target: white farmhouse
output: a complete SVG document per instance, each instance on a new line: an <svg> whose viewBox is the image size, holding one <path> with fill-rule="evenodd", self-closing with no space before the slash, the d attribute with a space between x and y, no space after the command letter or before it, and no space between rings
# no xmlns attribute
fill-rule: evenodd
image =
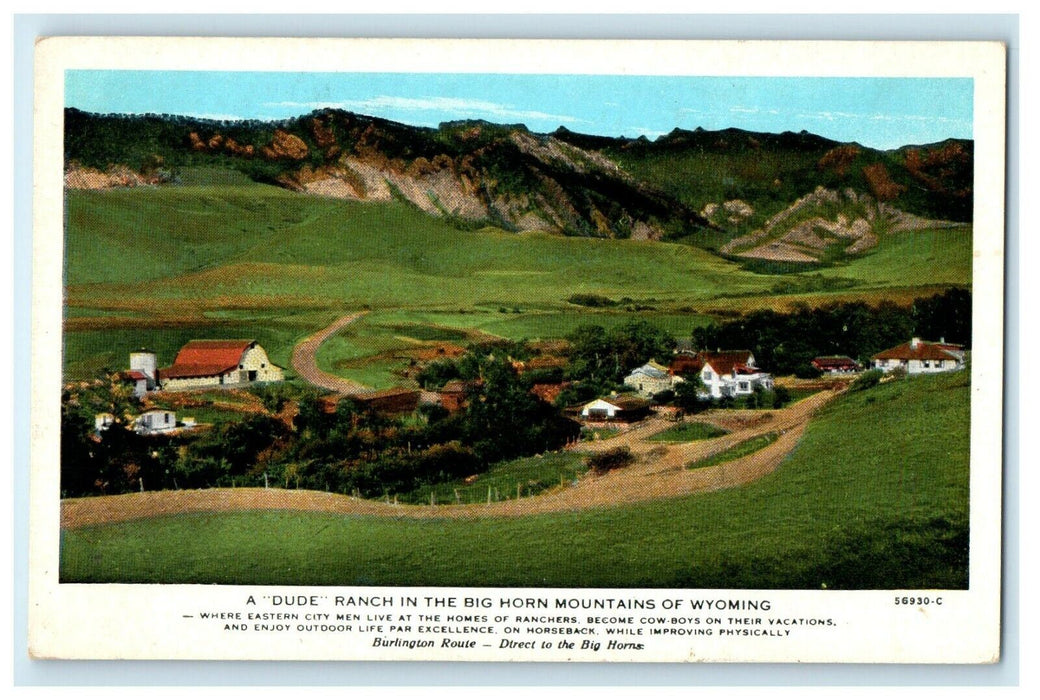
<svg viewBox="0 0 1040 700"><path fill-rule="evenodd" d="M915 336L908 342L876 354L871 358L874 368L887 372L903 367L910 375L943 372L958 370L964 366L965 355L964 346L946 343L943 338L938 342L923 341Z"/></svg>
<svg viewBox="0 0 1040 700"><path fill-rule="evenodd" d="M157 370L162 389L172 391L227 386L245 386L255 382L270 382L284 380L283 369L271 363L264 349L254 340L192 340L182 347L171 366Z"/></svg>
<svg viewBox="0 0 1040 700"><path fill-rule="evenodd" d="M694 355L680 355L673 360L669 370L673 375L698 374L705 389L700 395L704 398L737 397L751 395L757 386L767 391L773 389L772 375L757 368L754 356L749 350L737 350L733 351L699 352Z"/></svg>

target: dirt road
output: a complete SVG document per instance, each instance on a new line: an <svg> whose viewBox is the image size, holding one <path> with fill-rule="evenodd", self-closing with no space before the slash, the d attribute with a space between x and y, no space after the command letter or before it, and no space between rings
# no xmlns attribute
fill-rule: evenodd
<svg viewBox="0 0 1040 700"><path fill-rule="evenodd" d="M345 395L354 395L364 393L371 389L360 384L323 371L318 368L316 360L317 350L326 340L346 326L363 316L365 311L338 318L335 322L306 338L293 348L290 362L293 369L301 377L312 384Z"/></svg>
<svg viewBox="0 0 1040 700"><path fill-rule="evenodd" d="M821 392L784 409L761 412L710 411L698 418L733 428L732 432L718 438L688 443L670 444L648 441L646 437L673 424L662 421L650 421L633 431L577 448L592 451L628 444L637 458L633 465L599 476L586 476L573 485L564 486L529 498L484 504L431 506L401 505L322 492L249 488L154 492L63 500L60 519L63 529L157 516L199 512L262 510L290 510L410 518L448 518L509 517L619 505L728 488L752 482L775 470L797 443L814 412L841 392ZM685 465L711 456L748 439L772 432L780 433L776 441L751 455L712 467L689 469Z"/></svg>

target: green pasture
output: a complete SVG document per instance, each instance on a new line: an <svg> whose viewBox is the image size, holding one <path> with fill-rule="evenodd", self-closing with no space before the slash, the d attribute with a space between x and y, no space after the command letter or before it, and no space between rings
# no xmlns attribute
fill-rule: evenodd
<svg viewBox="0 0 1040 700"><path fill-rule="evenodd" d="M776 432L750 438L724 450L686 465L690 469L696 469L714 466L735 460L755 453L776 441L779 436Z"/></svg>
<svg viewBox="0 0 1040 700"><path fill-rule="evenodd" d="M320 585L801 588L965 588L967 584L967 530L969 479L969 372L901 380L836 398L814 418L795 450L775 472L745 487L633 505L514 518L416 520L412 519L283 512L183 515L63 531L60 574L62 582L89 582Z"/></svg>
<svg viewBox="0 0 1040 700"><path fill-rule="evenodd" d="M841 277L855 280L863 286L891 287L941 284L960 285L972 283L972 226L963 226L949 229L929 229L883 235L877 247L843 265L822 269L817 272L827 278Z"/></svg>
<svg viewBox="0 0 1040 700"><path fill-rule="evenodd" d="M469 483L462 480L423 487L400 498L404 502L426 504L431 503L431 492L434 504L471 503L482 503L515 499L518 493L523 498L535 495L554 488L563 488L577 479L587 471L584 462L584 455L572 452L559 452L532 457L521 458L498 464Z"/></svg>
<svg viewBox="0 0 1040 700"><path fill-rule="evenodd" d="M690 422L677 425L667 429L648 438L649 440L659 442L677 443L690 442L715 438L727 434L727 431L710 424L698 422Z"/></svg>
<svg viewBox="0 0 1040 700"><path fill-rule="evenodd" d="M313 197L254 183L245 184L202 170L185 174L180 186L102 191L68 191L66 245L67 317L80 322L65 333L65 376L78 379L104 368L124 368L128 350L144 345L157 350L165 364L186 340L203 337L256 337L279 365L287 366L292 344L342 314L369 308L373 313L321 347L318 358L321 368L376 388L397 384L407 360L395 355L427 342L456 342L484 334L514 339L560 338L587 322L609 327L636 319L646 319L681 338L712 318L695 310L709 301L735 297L748 309L811 292L819 299L854 291L883 300L887 291L971 283L971 228L885 235L876 250L842 265L802 274L757 274L693 246L657 242L569 238L540 233L516 234L493 229L462 232L403 203L362 203ZM583 308L565 301L577 293L603 295L621 304L604 308ZM742 161L732 167L767 167Z"/></svg>

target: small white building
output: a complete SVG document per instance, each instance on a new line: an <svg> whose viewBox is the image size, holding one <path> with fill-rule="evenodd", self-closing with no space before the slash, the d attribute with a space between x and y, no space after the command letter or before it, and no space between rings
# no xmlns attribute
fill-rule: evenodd
<svg viewBox="0 0 1040 700"><path fill-rule="evenodd" d="M641 420L649 414L651 404L646 400L631 396L616 396L618 397L600 398L583 405L579 415L584 422L632 422Z"/></svg>
<svg viewBox="0 0 1040 700"><path fill-rule="evenodd" d="M103 413L99 413L95 415L95 433L99 435L110 428L115 422L115 416L111 413L105 412Z"/></svg>
<svg viewBox="0 0 1040 700"><path fill-rule="evenodd" d="M177 425L175 411L164 409L151 409L137 417L134 422L134 429L138 434L145 435L155 434L168 432L176 429Z"/></svg>
<svg viewBox="0 0 1040 700"><path fill-rule="evenodd" d="M900 368L904 369L911 375L952 371L963 369L966 353L962 345L945 343L944 338L937 342L924 341L915 336L908 342L874 355L871 359L874 368L887 373Z"/></svg>
<svg viewBox="0 0 1040 700"><path fill-rule="evenodd" d="M255 382L269 382L282 381L284 377L283 369L271 363L264 349L254 340L193 340L182 347L171 366L157 370L161 389L172 391L228 386L246 386Z"/></svg>
<svg viewBox="0 0 1040 700"><path fill-rule="evenodd" d="M676 384L683 382L682 377L671 375L666 367L651 360L642 366L634 370L624 378L623 383L644 397L651 397L660 392L673 389Z"/></svg>

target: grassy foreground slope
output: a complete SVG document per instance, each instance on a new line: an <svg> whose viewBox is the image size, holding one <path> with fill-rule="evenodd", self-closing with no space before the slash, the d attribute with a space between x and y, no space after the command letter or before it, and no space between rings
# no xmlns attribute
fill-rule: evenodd
<svg viewBox="0 0 1040 700"><path fill-rule="evenodd" d="M969 409L968 371L891 383L838 398L811 423L800 445L776 472L744 488L622 507L519 518L459 521L263 512L168 517L65 531L62 538L61 580L67 582L135 582L259 584L479 586L818 588L963 588L967 586ZM883 435L885 440L865 440L865 435Z"/></svg>

